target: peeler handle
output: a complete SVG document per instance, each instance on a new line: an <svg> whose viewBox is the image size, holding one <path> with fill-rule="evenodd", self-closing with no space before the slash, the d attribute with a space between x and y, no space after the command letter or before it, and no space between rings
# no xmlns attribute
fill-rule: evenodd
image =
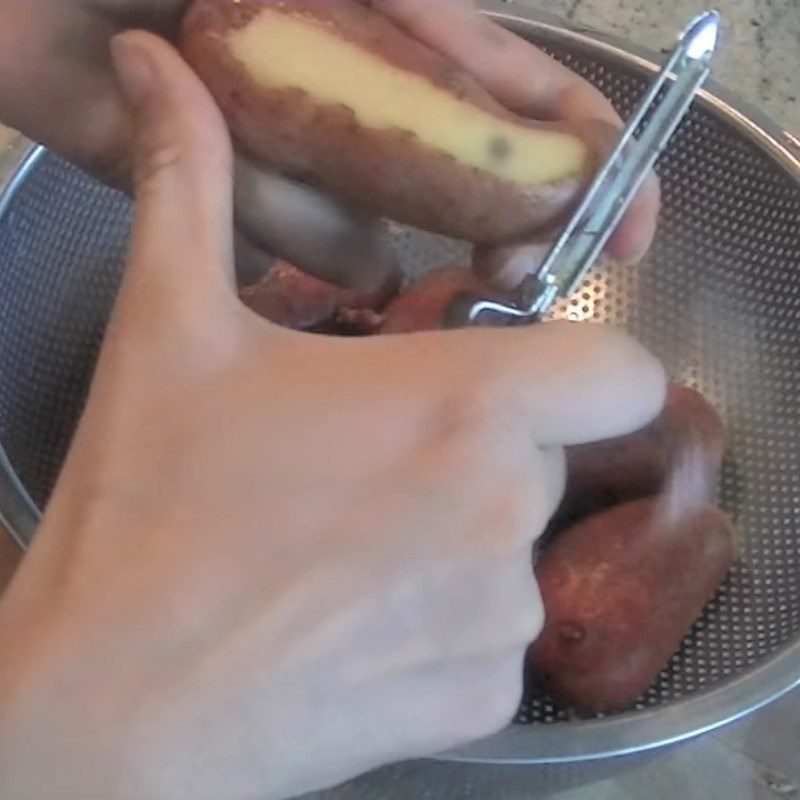
<svg viewBox="0 0 800 800"><path fill-rule="evenodd" d="M567 296L578 288L602 251L689 108L694 98L710 73L710 63L716 48L720 22L718 12L709 11L695 19L685 31L657 78L650 87L627 124L619 142L600 170L565 228L554 244L536 276L523 289L522 294L528 301L526 306L478 299L465 309L469 323L475 323L480 315L491 312L530 321L543 315L559 296Z"/></svg>

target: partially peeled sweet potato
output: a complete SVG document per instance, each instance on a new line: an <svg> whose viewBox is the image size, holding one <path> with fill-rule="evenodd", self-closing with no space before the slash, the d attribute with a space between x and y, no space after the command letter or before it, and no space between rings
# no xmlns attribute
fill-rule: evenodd
<svg viewBox="0 0 800 800"><path fill-rule="evenodd" d="M687 509L675 517L659 497L619 505L590 517L563 532L546 548L535 568L545 607L545 626L530 655L535 674L557 699L585 715L626 710L651 686L729 572L737 552L735 532L727 515L710 505Z"/></svg>
<svg viewBox="0 0 800 800"><path fill-rule="evenodd" d="M445 266L430 271L420 277L394 298L383 310L384 319L380 329L381 334L409 333L434 330L454 326L453 317L454 305L459 299L473 297L503 299L485 285L467 268L459 266ZM505 324L506 319L493 319L486 314L482 320L489 324Z"/></svg>
<svg viewBox="0 0 800 800"><path fill-rule="evenodd" d="M334 334L355 332L365 334L374 333L384 321L380 311L393 294L395 288L390 285L372 292L360 292L335 285L317 278L286 262L279 261L256 283L242 288L239 293L242 301L254 312L276 324L286 328Z"/></svg>
<svg viewBox="0 0 800 800"><path fill-rule="evenodd" d="M194 0L185 17L179 42L183 55L213 93L241 147L274 170L313 185L370 212L418 227L485 245L524 237L553 222L575 199L593 165L590 150L580 134L568 124L526 120L505 109L456 63L409 35L383 15L355 0Z"/></svg>

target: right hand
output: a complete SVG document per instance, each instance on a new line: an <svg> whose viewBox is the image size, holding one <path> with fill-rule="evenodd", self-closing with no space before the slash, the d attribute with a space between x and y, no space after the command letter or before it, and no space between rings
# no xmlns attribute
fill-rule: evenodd
<svg viewBox="0 0 800 800"><path fill-rule="evenodd" d="M4 0L0 5L0 118L98 176L116 185L129 186L132 125L107 57L110 36L130 27L145 28L172 39L188 0ZM299 183L283 179L245 157L236 158L237 265L242 283L254 282L277 256L333 283L369 290L393 281L396 268L377 221ZM420 39L460 64L505 106L523 116L569 120L595 132L598 150L608 149L622 123L609 102L592 86L524 40L475 13L471 0L362 0L369 3ZM653 177L609 244L609 253L622 261L638 260L648 248L653 237L659 204L658 184ZM540 248L479 252L478 258L505 288L536 268Z"/></svg>
<svg viewBox="0 0 800 800"><path fill-rule="evenodd" d="M521 696L523 652L542 626L542 610L531 567L531 546L559 502L564 482L563 446L615 436L639 428L660 410L665 390L662 368L642 348L621 334L590 325L542 324L528 328L454 331L353 339L305 335L278 328L251 314L236 298L232 269L231 150L223 120L201 83L163 39L136 32L120 40L117 51L134 131L136 210L131 254L86 408L42 525L0 605L0 794L4 797L284 797L332 784L387 762L430 754L497 730L509 721Z"/></svg>

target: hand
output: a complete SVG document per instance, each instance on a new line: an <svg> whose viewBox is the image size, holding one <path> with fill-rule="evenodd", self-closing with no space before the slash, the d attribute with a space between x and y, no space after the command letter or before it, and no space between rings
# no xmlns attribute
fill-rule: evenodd
<svg viewBox="0 0 800 800"><path fill-rule="evenodd" d="M132 26L148 28L169 38L174 35L188 0L5 0L0 7L0 118L104 179L125 186L129 181L132 126L108 60L108 39L115 33ZM237 261L244 282L257 278L271 262L264 250L332 281L370 289L391 278L395 265L382 242L376 220L365 218L300 184L281 179L241 157L236 160ZM408 29L410 33L450 56L470 72L507 107L521 114L548 119L569 119L593 128L599 149L609 149L622 122L600 92L526 42L477 14L466 0L375 0L370 4ZM657 182L653 179L609 246L612 256L630 262L644 254L653 238L659 202ZM539 251L522 250L521 258L511 259L515 253L479 253L479 262L493 272L502 271L497 262L514 261L514 281L531 269ZM514 282L504 270L500 283Z"/></svg>
<svg viewBox="0 0 800 800"><path fill-rule="evenodd" d="M429 754L496 730L508 722L520 697L523 652L541 624L541 608L530 565L531 545L556 507L563 488L563 446L627 433L653 418L664 401L661 367L631 339L596 326L563 324L352 339L316 337L277 328L249 312L236 298L233 278L231 152L224 123L201 83L162 39L139 31L115 39L114 51L132 122L136 210L130 258L83 418L38 534L0 604L0 794L4 797L283 797L337 782L385 762Z"/></svg>

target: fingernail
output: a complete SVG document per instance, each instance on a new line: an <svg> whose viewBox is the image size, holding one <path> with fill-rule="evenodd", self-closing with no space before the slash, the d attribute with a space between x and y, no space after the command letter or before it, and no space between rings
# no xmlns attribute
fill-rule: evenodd
<svg viewBox="0 0 800 800"><path fill-rule="evenodd" d="M144 103L152 90L156 77L156 71L149 53L138 43L132 39L133 34L123 33L112 38L110 45L112 59L120 86L127 100L132 106L137 107Z"/></svg>

